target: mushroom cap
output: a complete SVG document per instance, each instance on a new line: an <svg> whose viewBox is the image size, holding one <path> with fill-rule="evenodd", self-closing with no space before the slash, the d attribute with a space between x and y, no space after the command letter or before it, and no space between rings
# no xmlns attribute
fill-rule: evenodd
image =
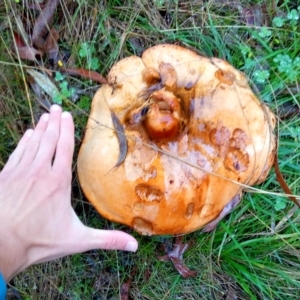
<svg viewBox="0 0 300 300"><path fill-rule="evenodd" d="M275 148L275 136L273 132L276 123L274 114L259 101L249 87L246 77L227 62L217 58L202 57L190 50L176 45L163 44L147 49L141 57L133 56L125 58L114 65L108 75L108 84L102 86L94 96L83 142L78 157L78 174L81 186L87 198L101 215L110 220L128 225L144 235L184 234L198 229L217 218L223 208L244 188L239 183L250 185L262 182L266 177L273 163ZM128 149L124 162L115 168L120 152L118 134L114 129L111 111L115 114L122 125L127 139Z"/></svg>

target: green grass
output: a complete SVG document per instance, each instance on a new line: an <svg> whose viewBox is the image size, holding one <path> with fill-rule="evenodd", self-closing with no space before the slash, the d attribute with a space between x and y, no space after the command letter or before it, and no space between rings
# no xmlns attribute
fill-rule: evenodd
<svg viewBox="0 0 300 300"><path fill-rule="evenodd" d="M195 245L185 254L185 263L199 274L195 278L182 279L170 263L159 261L156 256L162 254L161 247L163 239L159 237L142 237L123 226L103 220L87 202L80 189L76 174L76 152L74 158L73 204L81 219L88 225L100 228L118 228L134 234L139 241L139 251L135 254L98 250L31 267L11 281L10 292L15 289L23 299L118 299L121 284L128 280L133 269L135 270L130 289L132 299L240 299L297 299L300 294L300 267L299 212L294 213L275 233L274 228L288 213L294 204L275 193L282 193L273 171L259 188L272 194L244 193L242 204L221 223L213 233L203 234L199 231L185 236L186 241L193 240ZM226 4L220 1L123 1L74 1L63 0L53 23L60 33L60 47L70 57L64 62L67 67L86 67L88 58L77 55L84 42L95 47L89 58L99 58L99 71L105 76L115 62L130 55L139 55L145 49L158 43L178 43L205 55L223 58L245 73L261 99L278 115L279 161L281 170L294 194L299 195L300 153L300 124L299 117L300 85L300 33L299 20L294 20L293 8L300 15L295 1L236 1L238 7ZM31 62L18 60L12 50L12 31L17 31L17 17L28 16L35 17L34 11L23 5L26 1L18 3L6 0L0 7L0 169L5 162L24 130L31 125L32 115L36 121L42 111L38 103L38 98L27 85L25 68L37 65ZM68 78L68 85L84 91L75 102L64 100L63 107L73 113L76 126L77 152L87 119L82 110L89 112L90 103L97 86L90 81ZM266 3L265 14L262 20L264 24L248 25L239 10L255 4L259 7ZM278 21L275 17L283 19L283 27L278 27ZM275 2L279 3L275 11L273 6ZM290 109L295 112L288 116ZM43 63L48 64L46 56Z"/></svg>

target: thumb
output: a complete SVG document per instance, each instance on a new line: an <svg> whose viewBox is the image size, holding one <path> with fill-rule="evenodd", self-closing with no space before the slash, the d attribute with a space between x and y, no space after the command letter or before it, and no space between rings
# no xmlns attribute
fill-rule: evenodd
<svg viewBox="0 0 300 300"><path fill-rule="evenodd" d="M94 249L120 250L135 252L138 248L138 243L136 239L130 235L124 232L117 230L106 230L96 229L85 227L85 232L81 241L80 245L78 245L78 252L83 252Z"/></svg>

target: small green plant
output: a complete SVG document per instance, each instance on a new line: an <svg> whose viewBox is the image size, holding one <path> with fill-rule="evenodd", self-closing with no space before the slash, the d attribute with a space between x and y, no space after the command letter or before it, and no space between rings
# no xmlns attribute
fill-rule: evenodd
<svg viewBox="0 0 300 300"><path fill-rule="evenodd" d="M282 16L276 17L272 20L273 25L276 27L280 28L284 26L285 25L290 25L294 26L298 24L297 23L300 17L300 6L298 6L297 10L295 9L293 9L286 14L286 16Z"/></svg>
<svg viewBox="0 0 300 300"><path fill-rule="evenodd" d="M287 200L285 198L281 197L277 197L274 207L276 211L280 211L285 209L287 204Z"/></svg>
<svg viewBox="0 0 300 300"><path fill-rule="evenodd" d="M289 44L286 33L289 32L297 32L297 26L300 16L300 6L296 9L292 9L282 16L276 16L272 21L273 26L279 28L283 29L276 31L272 28L266 27L262 27L252 32L252 37L260 43L262 47L270 53L269 57L264 60L262 60L264 65L257 68L257 63L250 58L250 52L252 57L256 55L259 57L261 54L262 48L259 47L252 52L250 47L246 45L239 46L245 62L244 67L246 69L250 69L256 66L253 76L255 82L261 84L266 82L266 80L272 80L272 78L281 78L281 81L288 83L292 83L297 81L300 75L300 57L295 55L298 51L294 48L298 44ZM283 51L278 49L279 44L285 50Z"/></svg>
<svg viewBox="0 0 300 300"><path fill-rule="evenodd" d="M279 27L279 28L283 26L285 22L285 18L279 17L275 17L273 20L273 24L275 27Z"/></svg>
<svg viewBox="0 0 300 300"><path fill-rule="evenodd" d="M300 57L296 57L294 60L287 54L279 54L272 60L276 63L277 67L276 67L278 72L286 76L286 81L289 82L293 82L297 80L299 78L300 74Z"/></svg>
<svg viewBox="0 0 300 300"><path fill-rule="evenodd" d="M251 47L248 45L242 44L240 45L239 46L240 50L243 56L248 56L249 58L249 54L253 53L251 51Z"/></svg>
<svg viewBox="0 0 300 300"><path fill-rule="evenodd" d="M98 58L94 56L95 54L95 48L91 43L83 42L80 47L79 54L80 57L85 59L85 61L87 69L97 70L99 67L100 66Z"/></svg>
<svg viewBox="0 0 300 300"><path fill-rule="evenodd" d="M256 82L261 84L266 82L266 79L267 81L270 75L269 71L265 70L256 70L253 74L254 78Z"/></svg>
<svg viewBox="0 0 300 300"><path fill-rule="evenodd" d="M61 72L56 72L54 80L59 83L58 84L60 89L60 93L56 93L54 94L52 99L54 103L58 104L62 104L63 100L64 99L69 98L74 96L76 92L76 89L71 87L71 88L68 87L68 83L66 79L65 81L65 76L60 73Z"/></svg>
<svg viewBox="0 0 300 300"><path fill-rule="evenodd" d="M297 22L299 19L299 6L298 8L298 12L296 9L292 9L287 15L287 19L291 21L293 23Z"/></svg>
<svg viewBox="0 0 300 300"><path fill-rule="evenodd" d="M272 31L265 27L262 27L258 34L260 37L264 38L268 38L272 36Z"/></svg>

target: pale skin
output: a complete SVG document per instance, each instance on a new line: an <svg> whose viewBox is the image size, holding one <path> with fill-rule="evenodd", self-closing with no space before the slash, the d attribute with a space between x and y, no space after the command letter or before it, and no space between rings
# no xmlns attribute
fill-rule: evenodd
<svg viewBox="0 0 300 300"><path fill-rule="evenodd" d="M53 104L49 113L43 115L34 130L30 129L26 131L15 150L10 157L0 174L0 271L8 283L17 274L30 265L53 260L64 256L94 249L114 249L130 251L136 251L138 247L137 241L131 236L123 232L115 230L104 230L89 228L82 223L75 213L71 205L71 180L72 174L71 170L74 147L74 126L71 114L67 112L63 112L59 106Z"/></svg>

